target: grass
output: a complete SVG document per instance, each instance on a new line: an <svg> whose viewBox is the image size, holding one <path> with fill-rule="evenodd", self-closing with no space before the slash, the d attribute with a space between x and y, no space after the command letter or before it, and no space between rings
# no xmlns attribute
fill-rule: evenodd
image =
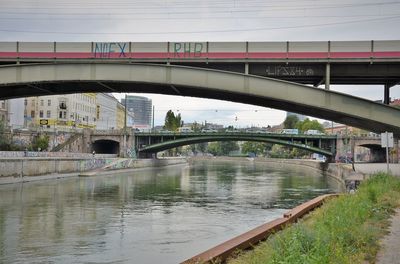
<svg viewBox="0 0 400 264"><path fill-rule="evenodd" d="M400 179L380 172L361 184L356 194L346 194L327 202L320 208L308 215L297 223L272 236L266 241L256 246L254 250L240 253L238 257L228 262L232 264L253 263L299 264L310 263L336 263L340 264L351 263L375 263L376 254L379 249L379 239L383 237L387 231L388 221L395 208L400 206Z"/></svg>

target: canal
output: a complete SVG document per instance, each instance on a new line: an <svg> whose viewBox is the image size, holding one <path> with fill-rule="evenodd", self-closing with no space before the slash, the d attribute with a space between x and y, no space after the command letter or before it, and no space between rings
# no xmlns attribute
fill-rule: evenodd
<svg viewBox="0 0 400 264"><path fill-rule="evenodd" d="M116 173L112 175L87 178L70 178L0 186L0 263L177 263L261 224L281 216L288 209L319 195L339 191L341 186L333 179L303 168L293 168L267 165L246 161L241 163L200 161L189 166L184 165L158 169L144 169L129 173Z"/></svg>

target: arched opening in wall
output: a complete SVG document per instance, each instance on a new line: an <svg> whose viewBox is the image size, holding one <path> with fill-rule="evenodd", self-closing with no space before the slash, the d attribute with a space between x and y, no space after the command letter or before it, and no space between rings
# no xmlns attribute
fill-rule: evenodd
<svg viewBox="0 0 400 264"><path fill-rule="evenodd" d="M111 140L98 140L92 143L92 148L96 153L101 154L119 154L120 146L119 142Z"/></svg>
<svg viewBox="0 0 400 264"><path fill-rule="evenodd" d="M385 155L385 149L380 146L381 145L375 144L364 144L355 147L355 161L358 162L385 162L386 160Z"/></svg>

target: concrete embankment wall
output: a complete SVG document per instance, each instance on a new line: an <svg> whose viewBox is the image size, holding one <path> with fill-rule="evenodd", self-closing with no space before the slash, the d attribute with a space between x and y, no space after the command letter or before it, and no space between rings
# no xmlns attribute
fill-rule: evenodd
<svg viewBox="0 0 400 264"><path fill-rule="evenodd" d="M368 176L362 173L353 171L351 165L346 164L334 163L325 163L320 161L314 160L292 159L275 159L258 157L253 159L249 158L223 157L194 157L189 160L205 160L226 161L230 161L239 162L237 161L247 162L252 161L258 163L267 163L269 166L279 168L290 166L298 168L308 168L314 170L319 171L324 174L335 179L344 185L346 180L352 179L363 180Z"/></svg>
<svg viewBox="0 0 400 264"><path fill-rule="evenodd" d="M0 184L14 183L19 182L45 179L58 178L72 176L76 176L83 172L97 170L101 171L105 166L107 170L130 169L152 167L156 167L186 163L186 159L179 158L175 159L143 159L139 160L125 159L121 160L116 158L90 158L85 159L79 158L21 158L17 159L13 158L2 158L0 161Z"/></svg>

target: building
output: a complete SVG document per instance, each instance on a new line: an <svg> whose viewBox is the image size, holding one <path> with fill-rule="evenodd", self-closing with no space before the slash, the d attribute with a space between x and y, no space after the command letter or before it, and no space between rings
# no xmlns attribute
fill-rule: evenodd
<svg viewBox="0 0 400 264"><path fill-rule="evenodd" d="M119 102L118 101L117 108L117 113L116 117L117 123L117 129L123 129L125 126L125 113L126 115L126 127L129 128L133 128L134 126L134 113L130 111L126 111L126 114L125 112L125 108L123 104Z"/></svg>
<svg viewBox="0 0 400 264"><path fill-rule="evenodd" d="M96 124L96 93L83 93L81 94L56 95L35 97L26 98L24 103L25 107L24 114L24 127L37 128L39 127L43 129L58 128L62 129L65 128L95 128Z"/></svg>
<svg viewBox="0 0 400 264"><path fill-rule="evenodd" d="M101 130L118 129L117 118L117 112L118 108L117 105L121 103L111 94L105 93L96 93L96 100L97 103L96 108L96 129Z"/></svg>
<svg viewBox="0 0 400 264"><path fill-rule="evenodd" d="M399 107L400 107L400 99L393 99L395 100L391 101L390 105L392 106Z"/></svg>
<svg viewBox="0 0 400 264"><path fill-rule="evenodd" d="M133 112L134 116L134 127L141 128L151 128L152 122L152 100L148 98L144 97L136 96L132 96L128 95L127 97L126 95L126 106L128 110L128 112ZM125 105L125 99L121 99L122 106L123 105Z"/></svg>
<svg viewBox="0 0 400 264"><path fill-rule="evenodd" d="M24 98L17 98L15 99L10 99L8 100L9 110L9 126L13 129L19 129L24 127Z"/></svg>

